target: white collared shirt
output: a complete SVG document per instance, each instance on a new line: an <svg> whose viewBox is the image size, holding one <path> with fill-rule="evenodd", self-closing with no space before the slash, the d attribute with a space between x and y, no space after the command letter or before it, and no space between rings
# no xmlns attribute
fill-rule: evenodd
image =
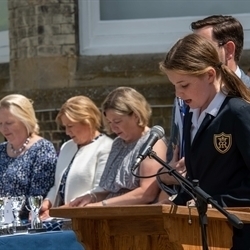
<svg viewBox="0 0 250 250"><path fill-rule="evenodd" d="M237 68L235 72L235 73L241 80L241 71L238 65Z"/></svg>
<svg viewBox="0 0 250 250"><path fill-rule="evenodd" d="M200 108L196 109L190 109L190 112L193 112L192 120L191 133L191 142L192 142L198 130L206 115L207 114L209 114L215 117L216 117L220 108L226 97L226 96L224 93L220 92L218 92L205 110L200 114Z"/></svg>

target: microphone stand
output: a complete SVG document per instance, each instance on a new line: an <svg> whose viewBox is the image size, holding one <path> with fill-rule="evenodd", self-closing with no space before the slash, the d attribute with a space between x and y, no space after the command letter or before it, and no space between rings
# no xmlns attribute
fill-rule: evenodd
<svg viewBox="0 0 250 250"><path fill-rule="evenodd" d="M190 194L190 193L196 197L196 205L199 216L199 221L201 229L202 241L203 250L208 250L206 230L207 222L207 205L210 204L214 207L226 217L231 225L239 229L243 228L243 223L238 217L233 214L231 214L228 212L218 204L216 200L215 200L208 194L202 189L199 186L199 181L194 179L192 183L184 177L168 164L158 157L154 151L150 150L148 155L149 157L154 159L163 166L168 169L168 174L169 174L175 177L180 183L186 192Z"/></svg>

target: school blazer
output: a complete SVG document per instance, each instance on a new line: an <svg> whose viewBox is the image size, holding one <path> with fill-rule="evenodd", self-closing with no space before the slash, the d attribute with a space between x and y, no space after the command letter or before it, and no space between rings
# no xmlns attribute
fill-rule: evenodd
<svg viewBox="0 0 250 250"><path fill-rule="evenodd" d="M185 116L184 125L185 155L185 161L188 175L187 178L190 182L195 179L199 180L199 186L216 200L223 206L250 206L250 104L239 98L231 97L227 97L224 101L216 117L207 114L195 136L191 145L190 133L192 113L190 112ZM187 200L192 198L182 190L174 202L178 204L185 205Z"/></svg>

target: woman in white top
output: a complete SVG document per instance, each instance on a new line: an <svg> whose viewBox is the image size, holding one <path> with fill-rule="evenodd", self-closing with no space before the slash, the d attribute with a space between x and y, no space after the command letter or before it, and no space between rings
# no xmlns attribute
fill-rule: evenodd
<svg viewBox="0 0 250 250"><path fill-rule="evenodd" d="M82 96L77 96L69 99L63 104L56 118L56 122L60 125L64 126L66 133L71 139L62 145L59 156L56 168L55 182L53 187L50 190L42 205L40 215L42 219L46 219L49 215L48 211L52 207L60 206L70 202L73 199L88 192L92 189L98 186L105 165L112 145L112 139L100 132L101 120L101 113L94 103L88 97Z"/></svg>

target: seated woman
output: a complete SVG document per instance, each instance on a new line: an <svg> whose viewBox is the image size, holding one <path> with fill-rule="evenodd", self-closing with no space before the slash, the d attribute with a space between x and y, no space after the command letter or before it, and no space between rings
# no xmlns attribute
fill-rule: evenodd
<svg viewBox="0 0 250 250"><path fill-rule="evenodd" d="M39 133L39 126L35 114L31 100L20 94L11 94L0 100L0 131L7 141L0 143L0 197L10 196L13 197L25 195L26 196L34 196L41 195L45 197L50 189L54 182L55 169L57 158L55 149L52 143L38 135ZM23 218L28 219L28 213Z"/></svg>
<svg viewBox="0 0 250 250"><path fill-rule="evenodd" d="M159 188L155 177L147 178L137 178L131 173L131 169L138 155L141 148L148 138L150 129L148 124L151 114L151 108L143 96L134 89L127 87L118 87L109 94L102 105L102 113L106 131L110 133L112 132L117 135L113 143L111 151L98 187L89 194L86 194L75 199L70 202L68 206L95 206L135 204L148 204L155 201L159 193ZM156 174L161 166L158 162L153 159L146 157L141 163L135 174L142 176L148 176ZM157 155L164 160L166 160L166 143L161 139L156 142L153 148Z"/></svg>
<svg viewBox="0 0 250 250"><path fill-rule="evenodd" d="M101 113L97 106L88 97L82 96L77 96L69 99L63 104L56 118L57 123L64 126L67 134L71 139L63 144L60 151L56 169L55 185L50 190L42 205L40 212L41 219L45 219L49 216L48 212L51 207L60 206L81 195L98 186L102 174L112 145L113 140L100 132L101 122Z"/></svg>

